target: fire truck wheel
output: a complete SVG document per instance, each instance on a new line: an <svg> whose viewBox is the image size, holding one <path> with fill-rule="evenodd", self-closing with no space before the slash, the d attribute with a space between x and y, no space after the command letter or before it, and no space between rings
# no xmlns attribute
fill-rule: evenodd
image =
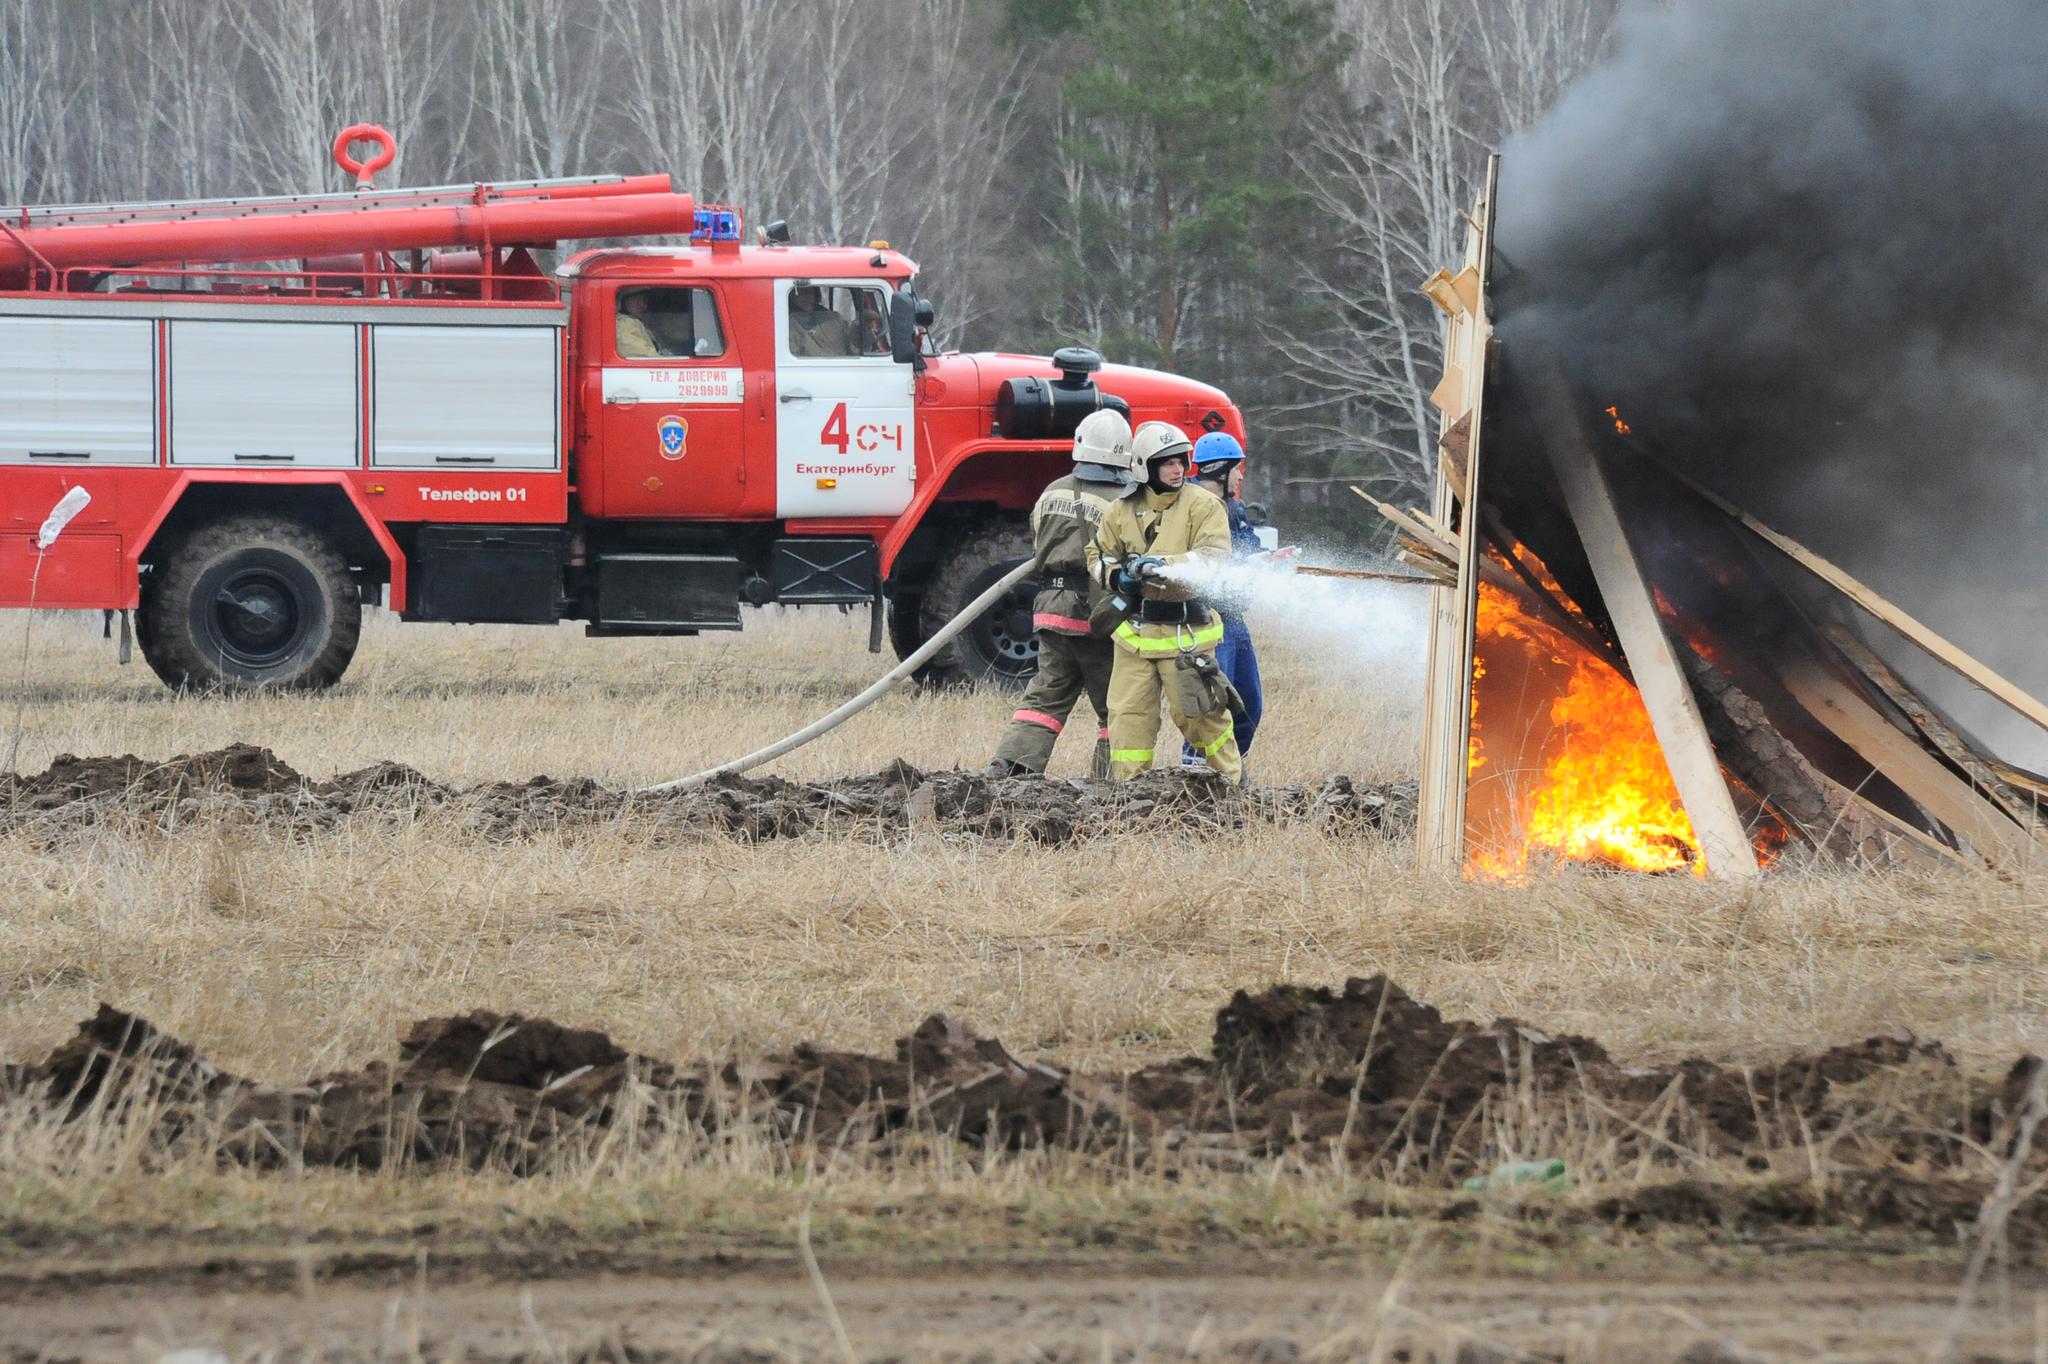
<svg viewBox="0 0 2048 1364"><path fill-rule="evenodd" d="M197 690L320 689L335 683L346 669L357 647L361 618L360 596L343 559L328 542L302 523L270 516L246 516L219 521L198 529L164 555L147 582L138 619L138 640L146 660L166 685Z"/></svg>
<svg viewBox="0 0 2048 1364"><path fill-rule="evenodd" d="M923 596L905 596L889 600L886 617L888 638L892 651L899 660L908 659L926 640L922 625ZM928 669L920 669L916 677L921 682L925 680Z"/></svg>
<svg viewBox="0 0 2048 1364"><path fill-rule="evenodd" d="M1032 624L1032 606L1038 585L1028 578L947 644L929 663L924 673L934 682L981 683L1021 691L1037 669L1037 643ZM969 533L952 555L939 564L925 595L920 616L924 640L933 635L994 582L1034 553L1029 530L1021 525L991 525Z"/></svg>

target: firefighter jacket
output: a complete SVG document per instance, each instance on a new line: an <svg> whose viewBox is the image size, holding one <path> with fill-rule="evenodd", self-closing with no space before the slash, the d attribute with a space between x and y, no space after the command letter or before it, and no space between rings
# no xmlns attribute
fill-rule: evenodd
<svg viewBox="0 0 2048 1364"><path fill-rule="evenodd" d="M1113 563L1145 555L1161 556L1169 568L1197 559L1226 560L1230 552L1228 521L1222 500L1191 482L1164 494L1143 486L1111 506L1089 551L1090 574L1107 587L1113 576ZM1140 590L1142 599L1134 604L1134 617L1115 627L1112 637L1122 649L1147 656L1189 648L1212 651L1222 636L1222 619L1206 610L1194 590L1170 580L1147 580ZM1173 607L1185 605L1186 613L1164 620Z"/></svg>
<svg viewBox="0 0 2048 1364"><path fill-rule="evenodd" d="M1162 495L1145 486L1111 505L1088 552L1089 571L1099 582L1108 583L1107 561L1154 554L1166 560L1169 567L1195 559L1225 560L1230 556L1231 536L1224 501L1191 482ZM1189 602L1197 600L1196 592L1172 581L1146 581L1141 592L1146 601Z"/></svg>
<svg viewBox="0 0 2048 1364"><path fill-rule="evenodd" d="M646 323L641 318L622 312L616 319L616 351L623 358L657 358L662 353Z"/></svg>
<svg viewBox="0 0 2048 1364"><path fill-rule="evenodd" d="M789 321L789 351L792 356L810 358L842 358L860 354L853 333L846 321L835 312L823 308L809 311L792 309Z"/></svg>
<svg viewBox="0 0 2048 1364"><path fill-rule="evenodd" d="M1085 480L1071 474L1051 483L1036 501L1031 518L1036 563L1040 571L1040 589L1034 601L1034 629L1085 637L1091 634L1090 615L1096 590L1090 575L1088 552L1104 515L1121 489L1113 484Z"/></svg>

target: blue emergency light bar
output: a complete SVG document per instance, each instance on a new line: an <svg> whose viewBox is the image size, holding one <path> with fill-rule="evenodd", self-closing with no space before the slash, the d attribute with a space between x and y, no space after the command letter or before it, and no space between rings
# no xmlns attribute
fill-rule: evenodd
<svg viewBox="0 0 2048 1364"><path fill-rule="evenodd" d="M694 241L740 241L740 215L736 209L705 209L695 209L693 231L690 238Z"/></svg>

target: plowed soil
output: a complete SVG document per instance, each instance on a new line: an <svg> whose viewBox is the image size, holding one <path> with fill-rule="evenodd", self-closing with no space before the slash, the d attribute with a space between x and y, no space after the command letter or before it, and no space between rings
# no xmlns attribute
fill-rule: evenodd
<svg viewBox="0 0 2048 1364"><path fill-rule="evenodd" d="M1590 1038L1552 1035L1524 1023L1451 1021L1382 977L1349 980L1341 991L1284 986L1236 995L1218 1011L1211 1053L1120 1075L1089 1074L1019 1057L956 1019L933 1015L883 1057L800 1046L784 1054L671 1062L633 1054L603 1033L488 1012L418 1021L403 1036L397 1058L278 1087L227 1074L144 1020L106 1005L43 1060L0 1071L10 1101L76 1119L130 1106L164 1150L201 1140L223 1158L256 1166L492 1168L533 1175L609 1132L648 1141L667 1131L714 1134L747 1124L786 1142L891 1161L922 1159L934 1142L1102 1153L1142 1167L1228 1171L1265 1166L1289 1155L1326 1161L1334 1151L1394 1182L1439 1189L1488 1170L1506 1128L1527 1136L1602 1130L1609 1163L1667 1172L1598 1203L1595 1214L1618 1224L1800 1225L1844 1219L1951 1232L1974 1217L1987 1185L1982 1150L2011 1151L2037 1059L2023 1056L2001 1080L1971 1083L1940 1045L1910 1036L1875 1037L1759 1067L1736 1068L1697 1058L1671 1067L1622 1067ZM1770 1177L1824 1149L1837 1176L1825 1189L1806 1177ZM2014 1222L2014 1245L2030 1250L2048 1224L2037 1203ZM1733 1161L1760 1177L1742 1188L1724 1177Z"/></svg>
<svg viewBox="0 0 2048 1364"><path fill-rule="evenodd" d="M872 774L811 783L768 777L726 777L689 791L650 795L609 787L591 780L536 777L524 783L496 782L461 788L434 782L411 768L389 761L319 782L305 778L263 747L238 746L161 761L138 758L60 756L40 775L0 775L0 828L56 832L93 825L113 815L172 825L200 817L250 820L291 829L319 829L357 817L447 817L487 837L516 838L536 831L633 818L663 828L755 841L817 833L888 838L915 832L1053 844L1165 830L1206 832L1261 824L1308 823L1331 834L1399 834L1413 827L1411 786L1367 787L1335 775L1316 786L1245 790L1205 775L1165 769L1125 785L1077 779L991 778L960 771L926 772L900 761Z"/></svg>

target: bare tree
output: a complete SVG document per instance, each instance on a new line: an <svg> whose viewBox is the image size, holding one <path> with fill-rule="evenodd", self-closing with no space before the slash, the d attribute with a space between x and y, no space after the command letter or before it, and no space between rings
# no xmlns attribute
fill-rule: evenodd
<svg viewBox="0 0 2048 1364"><path fill-rule="evenodd" d="M800 166L804 167L807 216L820 225L824 241L842 244L872 235L883 213L892 168L910 140L899 125L899 112L907 102L905 74L894 40L914 16L914 9L891 0L810 0L808 40L797 67L802 74L789 105Z"/></svg>
<svg viewBox="0 0 2048 1364"><path fill-rule="evenodd" d="M235 146L246 183L270 192L313 192L331 187L334 171L328 143L335 130L329 109L327 64L321 32L324 0L232 0L228 20L249 62L253 82L261 88L260 116L246 120Z"/></svg>
<svg viewBox="0 0 2048 1364"><path fill-rule="evenodd" d="M0 203L20 204L38 197L63 197L64 124L80 90L69 78L61 38L65 26L52 0L0 0Z"/></svg>
<svg viewBox="0 0 2048 1364"><path fill-rule="evenodd" d="M586 171L602 96L610 84L605 66L609 55L601 9L582 0L475 0L479 28L477 46L478 86L486 100L500 174L561 177Z"/></svg>
<svg viewBox="0 0 2048 1364"><path fill-rule="evenodd" d="M462 66L457 57L465 37L458 13L442 0L329 0L326 40L333 80L327 98L330 137L342 127L362 120L383 125L396 133L400 152L391 169L380 177L388 184L437 183L455 179L477 105L456 78Z"/></svg>
<svg viewBox="0 0 2048 1364"><path fill-rule="evenodd" d="M615 30L612 46L622 65L620 103L625 125L632 129L642 150L669 168L685 191L705 193L705 174L718 138L717 114L712 89L720 75L710 58L701 8L665 0L640 0L610 11Z"/></svg>
<svg viewBox="0 0 2048 1364"><path fill-rule="evenodd" d="M717 122L709 169L720 196L762 215L777 211L788 201L788 131L782 126L794 73L802 71L802 53L793 51L788 35L804 31L795 0L708 0L697 11L704 30L702 51L714 75L709 97Z"/></svg>
<svg viewBox="0 0 2048 1364"><path fill-rule="evenodd" d="M135 0L115 7L88 6L93 20L83 28L95 46L90 57L96 116L80 125L89 130L95 184L90 198L119 200L143 197L184 197L248 191L238 166L240 144L250 137L247 106L235 66L237 51L226 0Z"/></svg>
<svg viewBox="0 0 2048 1364"><path fill-rule="evenodd" d="M1009 283L997 257L1017 258L1014 250L1003 250L1019 220L1018 197L1002 192L1011 159L1030 128L1025 99L1028 76L1025 55L1001 46L988 9L974 0L924 0L911 16L911 38L904 48L906 96L896 137L922 154L897 161L888 188L889 236L906 243L936 283L935 298L941 306L937 330L941 344L954 345L976 332L988 311L990 294Z"/></svg>
<svg viewBox="0 0 2048 1364"><path fill-rule="evenodd" d="M1473 0L1473 49L1478 71L1490 93L1502 132L1521 131L1549 110L1562 91L1581 76L1606 47L1618 6L1611 0Z"/></svg>
<svg viewBox="0 0 2048 1364"><path fill-rule="evenodd" d="M1339 0L1336 18L1353 46L1344 75L1354 101L1349 112L1310 111L1296 158L1300 182L1328 229L1329 249L1301 261L1303 288L1326 307L1329 324L1311 332L1274 334L1300 392L1279 420L1304 449L1365 467L1339 470L1418 487L1431 475L1436 425L1426 397L1441 363L1442 320L1418 291L1424 277L1461 257L1464 228L1458 214L1473 200L1484 157L1506 134L1543 111L1599 51L1611 6L1597 0Z"/></svg>

